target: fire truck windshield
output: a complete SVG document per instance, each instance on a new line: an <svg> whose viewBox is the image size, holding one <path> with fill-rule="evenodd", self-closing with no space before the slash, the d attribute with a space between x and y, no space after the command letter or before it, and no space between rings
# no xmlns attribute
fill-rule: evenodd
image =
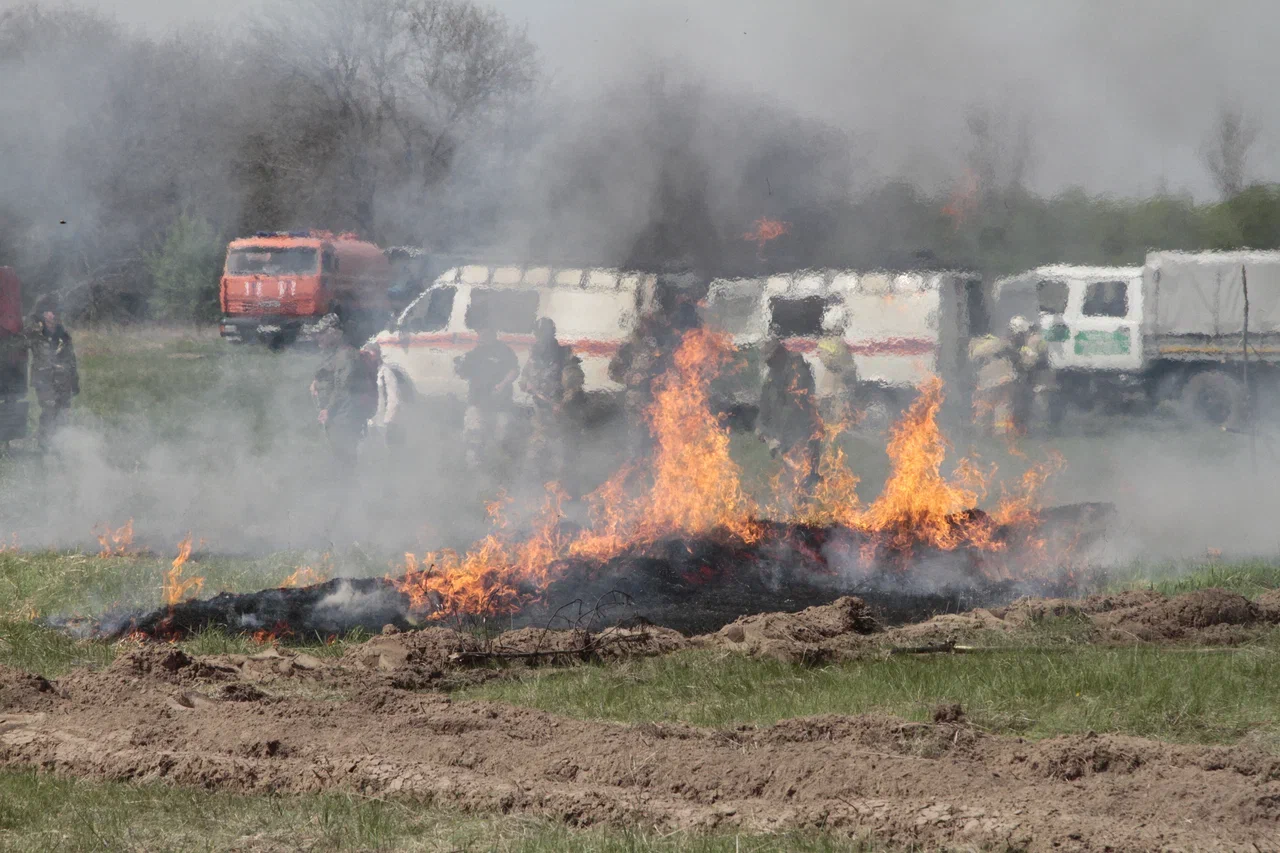
<svg viewBox="0 0 1280 853"><path fill-rule="evenodd" d="M247 247L230 251L227 256L226 273L230 275L298 275L318 273L318 254L316 248L300 247Z"/></svg>

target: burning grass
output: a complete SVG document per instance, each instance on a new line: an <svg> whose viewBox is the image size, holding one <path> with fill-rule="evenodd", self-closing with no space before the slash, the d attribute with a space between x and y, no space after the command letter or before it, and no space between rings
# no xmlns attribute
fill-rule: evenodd
<svg viewBox="0 0 1280 853"><path fill-rule="evenodd" d="M860 540L857 571L870 576L890 567L907 572L917 552L956 552L963 548L985 557L968 561L985 580L1024 580L1060 570L1071 551L1069 537L1050 550L1039 527L1038 493L1060 461L1056 457L1026 473L1017 489L1005 490L992 513L977 510L996 472L961 459L951 477L942 473L948 447L936 421L944 397L941 380L926 381L917 399L893 429L887 450L892 468L879 498L864 508L857 496L858 479L842 449L840 425L823 426L816 486L802 451L788 454L774 483L773 519L766 519L743 485L743 472L731 455L729 429L712 414L709 387L732 353L729 338L703 329L687 333L674 356L674 366L658 381L648 416L655 446L651 458L625 466L590 497L592 525L570 538L560 529L562 494L550 485L546 504L525 538L508 529L503 500L489 505L495 531L463 555L450 551L406 556L397 588L409 597L415 611L434 619L464 615L487 617L515 614L586 559L601 568L624 556L643 560L654 549L684 539L691 553L709 540L744 549L760 544L769 549L768 536L791 526L843 527ZM674 566L676 572L705 572L705 565ZM1009 560L994 558L1008 550Z"/></svg>

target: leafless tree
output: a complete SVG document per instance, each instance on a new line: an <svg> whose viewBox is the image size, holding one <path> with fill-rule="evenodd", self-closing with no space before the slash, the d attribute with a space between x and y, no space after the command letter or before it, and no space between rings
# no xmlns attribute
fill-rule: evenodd
<svg viewBox="0 0 1280 853"><path fill-rule="evenodd" d="M499 14L466 0L296 0L278 9L262 28L256 56L283 74L269 109L283 119L277 126L291 141L283 146L276 140L267 148L281 169L302 169L310 162L317 180L329 186L328 200L353 226L377 236L376 202L381 192L413 184L423 195L447 173L454 152L471 130L532 88L538 70L534 48L523 31L513 27Z"/></svg>
<svg viewBox="0 0 1280 853"><path fill-rule="evenodd" d="M1246 186L1250 154L1258 134L1258 127L1246 116L1239 104L1225 103L1220 106L1214 127L1202 145L1201 156L1222 198L1229 199L1240 193Z"/></svg>
<svg viewBox="0 0 1280 853"><path fill-rule="evenodd" d="M964 119L970 138L970 147L966 157L968 168L976 180L978 192L984 197L997 196L1024 186L1032 160L1033 140L1029 116L1026 112L1007 107L997 109L987 105L976 105L969 108Z"/></svg>

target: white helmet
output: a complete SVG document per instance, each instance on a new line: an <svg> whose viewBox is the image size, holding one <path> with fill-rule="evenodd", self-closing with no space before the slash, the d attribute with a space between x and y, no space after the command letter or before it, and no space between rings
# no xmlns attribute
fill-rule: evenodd
<svg viewBox="0 0 1280 853"><path fill-rule="evenodd" d="M1011 334L1025 334L1031 330L1031 326L1030 322L1025 316L1017 315L1010 319L1008 328Z"/></svg>

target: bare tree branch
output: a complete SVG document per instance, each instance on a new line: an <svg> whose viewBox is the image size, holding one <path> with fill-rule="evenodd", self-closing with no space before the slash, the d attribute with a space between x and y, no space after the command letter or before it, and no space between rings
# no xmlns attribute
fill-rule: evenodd
<svg viewBox="0 0 1280 853"><path fill-rule="evenodd" d="M1214 127L1202 145L1201 156L1223 200L1236 196L1246 187L1250 153L1257 138L1258 129L1255 123L1249 120L1240 105L1225 103L1220 106Z"/></svg>

